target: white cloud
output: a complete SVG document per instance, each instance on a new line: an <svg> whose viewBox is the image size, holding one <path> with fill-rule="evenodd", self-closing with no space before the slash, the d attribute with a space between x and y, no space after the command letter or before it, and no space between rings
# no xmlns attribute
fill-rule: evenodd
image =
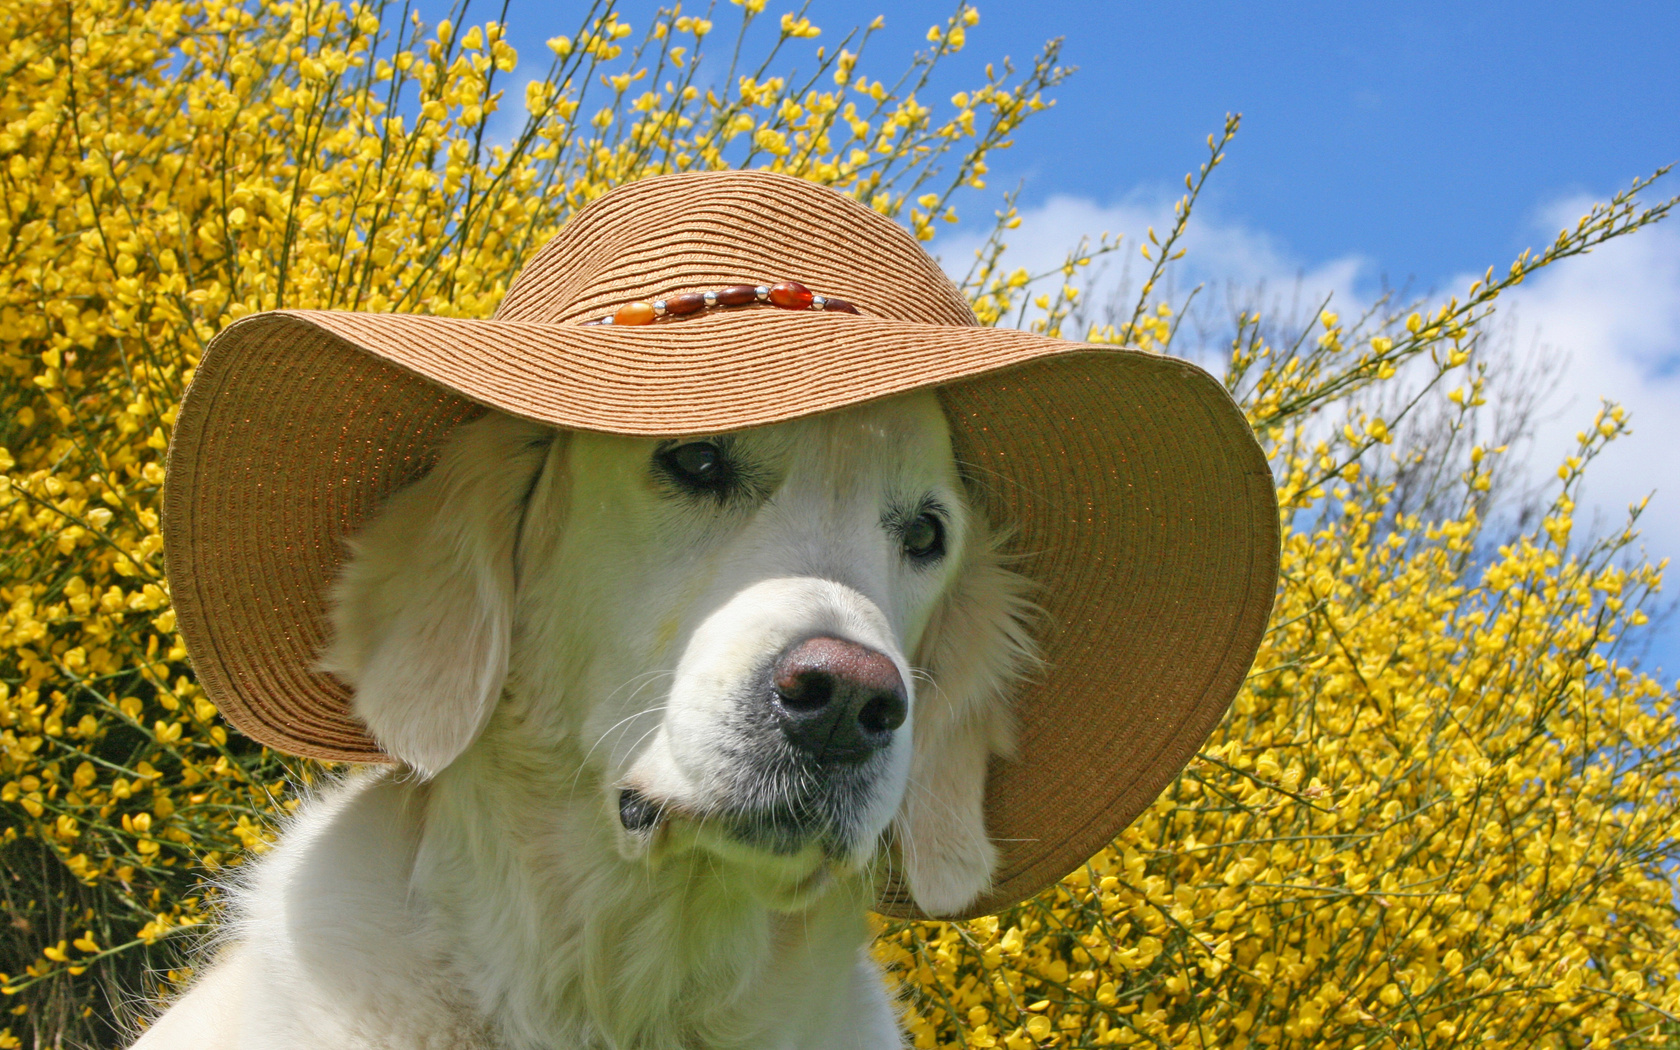
<svg viewBox="0 0 1680 1050"><path fill-rule="evenodd" d="M1668 223L1607 244L1585 257L1565 261L1534 276L1500 300L1501 310L1514 318L1519 346L1532 353L1564 356L1562 379L1536 440L1535 468L1549 470L1573 448L1576 433L1590 423L1602 397L1621 402L1632 415L1633 436L1615 442L1589 473L1585 501L1611 523L1622 519L1627 506L1656 490L1642 524L1646 544L1655 556L1680 554L1680 328L1680 227ZM1537 234L1543 237L1587 212L1591 199L1561 201L1543 209Z"/></svg>
<svg viewBox="0 0 1680 1050"><path fill-rule="evenodd" d="M1500 313L1514 325L1517 352L1559 356L1564 361L1556 392L1544 407L1528 467L1537 478L1549 475L1574 446L1576 433L1591 422L1601 397L1619 401L1632 415L1633 434L1614 443L1590 471L1577 521L1609 529L1624 520L1627 506L1656 491L1640 526L1651 559L1669 558L1680 566L1680 219L1643 231L1542 271L1499 300ZM1345 317L1375 298L1371 261L1355 255L1307 266L1273 235L1198 212L1183 245L1189 250L1177 278L1177 298L1198 282L1213 290L1267 288L1270 309L1302 318L1329 292ZM1133 285L1147 271L1137 249L1150 225L1160 234L1171 226L1171 206L1137 195L1107 207L1081 198L1058 196L1022 214L1022 225L1011 238L1007 264L1039 272L1055 269L1080 237L1105 232L1125 234L1125 246L1097 281L1096 295L1106 294L1130 276ZM1591 199L1568 199L1538 209L1535 240L1542 243L1586 212ZM959 232L935 243L946 269L960 280L981 238ZM1680 671L1680 616L1665 624L1651 654L1669 676ZM1480 273L1451 279L1440 291L1462 293Z"/></svg>
<svg viewBox="0 0 1680 1050"><path fill-rule="evenodd" d="M1309 267L1298 261L1268 233L1208 216L1204 208L1195 215L1181 244L1188 254L1170 271L1175 287L1167 292L1176 303L1198 283L1212 291L1265 289L1268 299L1276 300L1285 311L1304 315L1331 293L1346 310L1364 302L1356 287L1369 261L1352 255ZM1073 196L1053 196L1042 205L1023 212L1021 227L1010 234L1006 268L1023 267L1035 274L1055 270L1083 235L1094 241L1104 232L1123 236L1122 250L1092 265L1099 270L1091 293L1100 299L1128 281L1134 288L1152 266L1139 253L1151 228L1162 238L1173 225L1172 200L1158 202L1136 193L1120 203L1106 206ZM935 249L947 271L960 281L983 237L963 231L936 241Z"/></svg>

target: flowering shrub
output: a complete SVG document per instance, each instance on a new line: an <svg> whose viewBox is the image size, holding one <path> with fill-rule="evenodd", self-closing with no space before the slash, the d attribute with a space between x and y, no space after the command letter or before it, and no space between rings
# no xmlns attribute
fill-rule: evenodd
<svg viewBox="0 0 1680 1050"><path fill-rule="evenodd" d="M1063 77L1051 46L1018 76L1003 62L937 110L919 98L979 15L962 6L896 80L871 79L859 60L870 29L818 48L818 27L792 14L751 62L736 37L708 56L717 30L707 18L664 12L639 34L598 3L524 91L525 119L498 128L515 56L496 25L428 27L374 7L221 0L155 4L19 0L0 11L0 788L0 988L12 1016L0 1046L120 1042L119 1005L183 977L174 932L206 919L201 875L265 848L271 819L313 773L228 733L194 681L170 611L157 523L163 460L178 400L208 339L234 318L282 305L487 316L525 257L578 207L622 181L667 170L764 165L836 186L931 239L962 190L983 188L987 159ZM1476 336L1493 298L1532 270L1659 219L1669 205L1640 209L1642 182L1534 256L1441 308L1349 325L1326 313L1320 337L1289 350L1262 338L1259 318L1241 318L1225 374L1273 454L1289 528L1276 622L1246 690L1201 758L1139 823L1062 886L994 921L885 925L879 953L907 980L916 1045L1332 1045L1661 1043L1680 1004L1670 868L1676 852L1674 696L1618 662L1617 648L1659 576L1620 557L1632 533L1585 545L1571 540L1572 493L1592 453L1627 424L1608 408L1568 464L1544 527L1495 551L1480 550L1497 450L1474 449L1442 478L1459 497L1451 514L1397 512L1381 454L1395 433L1362 397L1423 369L1422 391L1472 421L1482 404ZM1003 247L1017 219L1008 203L964 284L986 324L1026 317L1052 335L1080 322L1078 272L1115 242L1079 246L1061 273L1005 272ZM1231 121L1181 203L1174 231L1141 249L1154 267L1128 316L1086 328L1089 339L1169 348L1173 312L1154 297L1200 189L1236 128ZM773 75L791 47L815 51L803 77ZM736 32L762 17L763 0L744 0Z"/></svg>

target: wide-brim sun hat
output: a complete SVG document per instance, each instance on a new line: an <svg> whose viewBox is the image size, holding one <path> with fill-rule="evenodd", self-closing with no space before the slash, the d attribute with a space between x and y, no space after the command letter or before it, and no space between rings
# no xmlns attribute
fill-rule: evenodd
<svg viewBox="0 0 1680 1050"><path fill-rule="evenodd" d="M315 667L327 637L328 595L352 537L393 492L424 474L451 429L492 409L559 428L645 436L705 435L762 426L933 387L947 413L956 454L990 520L1008 532L1017 569L1036 582L1045 667L1017 698L1017 755L992 761L986 797L987 827L1001 854L993 887L965 913L991 913L1043 891L1105 846L1155 799L1207 739L1240 687L1264 633L1277 582L1280 525L1270 467L1238 407L1218 380L1183 359L980 326L956 287L906 230L847 196L793 177L754 171L673 174L631 183L584 207L526 264L492 320L293 310L257 314L230 325L208 346L181 407L169 455L163 525L173 606L202 688L233 726L260 743L301 757L352 762L391 761L351 712L351 690ZM793 280L832 304L813 310L794 288L790 310L763 301L763 290ZM658 302L666 316L649 324L600 324L628 304ZM756 290L747 305L697 305L691 294L745 285ZM877 908L892 915L917 914L899 879L891 879Z"/></svg>

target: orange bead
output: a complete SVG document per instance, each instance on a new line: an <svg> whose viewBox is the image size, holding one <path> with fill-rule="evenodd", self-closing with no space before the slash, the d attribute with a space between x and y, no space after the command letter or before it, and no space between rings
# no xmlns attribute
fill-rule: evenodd
<svg viewBox="0 0 1680 1050"><path fill-rule="evenodd" d="M770 301L776 306L787 309L805 309L811 306L813 293L799 282L789 281L774 285L770 291Z"/></svg>
<svg viewBox="0 0 1680 1050"><path fill-rule="evenodd" d="M655 313L652 305L646 302L633 302L620 307L615 313L613 319L615 325L645 325L653 322L655 318Z"/></svg>

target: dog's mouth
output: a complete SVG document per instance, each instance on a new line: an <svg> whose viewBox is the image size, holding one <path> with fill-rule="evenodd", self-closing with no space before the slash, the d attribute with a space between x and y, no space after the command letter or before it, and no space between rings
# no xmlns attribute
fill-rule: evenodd
<svg viewBox="0 0 1680 1050"><path fill-rule="evenodd" d="M638 838L652 838L674 819L691 825L706 837L718 837L736 845L778 856L792 856L816 847L827 860L844 861L856 850L847 833L852 822L837 812L832 800L816 797L766 806L742 807L695 812L655 799L635 787L625 787L618 794L618 813L620 824L627 833Z"/></svg>
<svg viewBox="0 0 1680 1050"><path fill-rule="evenodd" d="M625 788L619 793L618 808L620 823L626 831L635 834L645 834L656 830L665 818L666 808L634 788Z"/></svg>

